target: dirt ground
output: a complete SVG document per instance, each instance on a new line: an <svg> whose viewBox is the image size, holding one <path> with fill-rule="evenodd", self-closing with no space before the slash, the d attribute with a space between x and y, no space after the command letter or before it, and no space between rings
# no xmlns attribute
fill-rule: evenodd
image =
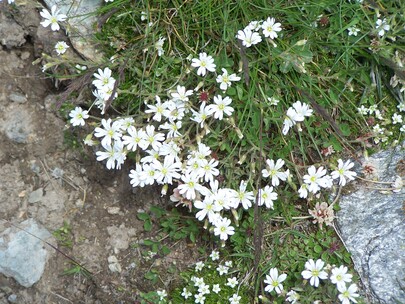
<svg viewBox="0 0 405 304"><path fill-rule="evenodd" d="M96 161L92 151L80 148L74 149L65 143L67 138L75 139L75 134L60 117L54 106L60 91L56 90L54 80L45 78L40 65L31 64L44 51L50 50L63 33L54 33L41 27L39 12L32 0L17 8L2 1L0 5L0 192L0 220L18 223L32 217L52 232L64 226L71 232L66 233L63 240L72 246L59 246L59 250L83 265L93 275L86 277L80 270L68 275L63 275L64 270L73 268L71 261L64 255L48 246L51 256L40 281L29 288L20 287L13 279L0 275L0 303L140 303L138 295L140 291L149 291L153 288L169 288L173 285L172 274L165 279L165 269L171 265L179 269L186 266L196 255L185 242L179 242L172 246L172 252L164 258L158 257L149 262L142 258L142 240L153 237L153 232L146 234L143 229L143 223L136 218L139 210L147 210L152 205L168 206L167 200L161 198L158 190L149 188L132 193L127 176L127 170L109 171ZM144 279L144 274L153 266L158 264L161 268L162 279L155 285ZM121 272L111 272L107 259L114 255L121 267Z"/></svg>

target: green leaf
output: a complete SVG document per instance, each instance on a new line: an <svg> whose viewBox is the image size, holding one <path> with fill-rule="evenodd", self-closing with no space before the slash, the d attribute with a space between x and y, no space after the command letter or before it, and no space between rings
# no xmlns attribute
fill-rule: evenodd
<svg viewBox="0 0 405 304"><path fill-rule="evenodd" d="M323 249L322 248L320 245L315 245L314 250L317 254L318 253L322 252Z"/></svg>
<svg viewBox="0 0 405 304"><path fill-rule="evenodd" d="M163 255L167 255L170 254L171 250L170 251L169 247L166 246L162 246L161 250L163 254Z"/></svg>
<svg viewBox="0 0 405 304"><path fill-rule="evenodd" d="M157 217L155 218L159 218L162 217L165 213L166 215L166 210L165 210L161 208L156 206L152 206L150 209L150 211Z"/></svg>
<svg viewBox="0 0 405 304"><path fill-rule="evenodd" d="M343 124L339 124L341 125L339 126L341 131L343 132L341 133L345 136L349 136L351 134L351 130L349 125L345 123L341 123Z"/></svg>
<svg viewBox="0 0 405 304"><path fill-rule="evenodd" d="M143 226L144 228L144 230L148 232L152 230L152 223L149 219L145 221Z"/></svg>
<svg viewBox="0 0 405 304"><path fill-rule="evenodd" d="M139 220L145 221L150 219L150 217L147 213L141 212L143 213L138 213L137 216Z"/></svg>

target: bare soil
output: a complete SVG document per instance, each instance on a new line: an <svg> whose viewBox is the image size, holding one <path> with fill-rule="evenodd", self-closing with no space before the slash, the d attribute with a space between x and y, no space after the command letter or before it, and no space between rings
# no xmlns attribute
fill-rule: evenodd
<svg viewBox="0 0 405 304"><path fill-rule="evenodd" d="M56 242L57 250L47 246L51 255L41 280L29 288L20 287L15 281L0 274L0 303L10 303L11 295L16 295L16 303L140 303L139 292L146 292L158 288L170 288L174 286L176 274L169 274L166 270L174 265L178 272L196 258L196 252L184 240L171 245L172 252L164 258L159 256L147 262L143 257L143 240L156 236L156 229L148 233L143 231L143 222L137 219L137 214L140 210L147 211L152 204L170 208L169 201L160 197L159 189L147 188L133 192L128 181L128 168L118 171L109 171L95 160L93 151L87 150L79 143L77 150L66 144L66 138L80 140L58 113L55 104L60 93L55 87L55 81L45 77L40 65L31 64L44 52L50 52L63 33L53 33L39 26L40 20L38 9L32 1L17 7L8 5L4 0L0 5L0 165L0 221L18 223L28 218L34 218L51 232L65 226L70 228L64 239L70 246L63 246ZM154 284L144 278L145 273L153 267L159 268L161 279ZM83 271L74 271L69 275L63 275L64 271L75 266L69 258L73 259L91 272L91 276L85 276ZM121 267L121 272L111 272L108 261L109 256L115 256ZM42 187L43 194L39 201L33 202L32 193Z"/></svg>

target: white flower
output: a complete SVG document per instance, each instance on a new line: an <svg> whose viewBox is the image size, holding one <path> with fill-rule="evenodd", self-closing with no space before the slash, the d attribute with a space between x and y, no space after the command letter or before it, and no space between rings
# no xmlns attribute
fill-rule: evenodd
<svg viewBox="0 0 405 304"><path fill-rule="evenodd" d="M235 277L231 277L233 278L228 278L227 281L226 285L232 288L236 287L238 284L237 278Z"/></svg>
<svg viewBox="0 0 405 304"><path fill-rule="evenodd" d="M190 279L194 282L194 286L198 287L198 288L206 283L204 283L204 278L202 278L194 277L194 276Z"/></svg>
<svg viewBox="0 0 405 304"><path fill-rule="evenodd" d="M332 268L331 273L330 279L333 284L336 284L338 289L340 288L344 288L346 284L346 283L350 283L352 280L352 275L347 273L348 269L346 266L341 265L338 269L337 267Z"/></svg>
<svg viewBox="0 0 405 304"><path fill-rule="evenodd" d="M198 181L194 176L188 174L184 175L181 178L184 183L178 186L179 192L181 194L186 198L190 200L194 200L196 197L196 191L202 191L204 187L198 183Z"/></svg>
<svg viewBox="0 0 405 304"><path fill-rule="evenodd" d="M216 269L218 271L219 275L227 274L229 269L229 267L223 265L219 265Z"/></svg>
<svg viewBox="0 0 405 304"><path fill-rule="evenodd" d="M275 22L275 18L268 17L266 21L265 20L261 26L263 30L263 34L265 37L269 37L271 39L277 38L278 36L277 32L281 31L281 24Z"/></svg>
<svg viewBox="0 0 405 304"><path fill-rule="evenodd" d="M312 166L308 168L308 174L307 174L303 176L304 182L309 186L307 187L309 191L315 194L316 193L320 190L320 187L326 187L326 180L322 177L324 177L326 173L326 169L323 168L323 166L319 167L318 170L314 167L316 166Z"/></svg>
<svg viewBox="0 0 405 304"><path fill-rule="evenodd" d="M132 151L136 151L137 147L145 146L147 145L146 138L146 133L141 129L137 130L134 126L130 126L127 130L127 133L130 135L125 135L122 137L124 145L126 145L128 150Z"/></svg>
<svg viewBox="0 0 405 304"><path fill-rule="evenodd" d="M351 27L350 27L346 30L348 30L348 35L351 36L357 36L360 31L357 27L353 26Z"/></svg>
<svg viewBox="0 0 405 304"><path fill-rule="evenodd" d="M158 54L158 56L162 56L164 53L163 45L165 40L167 39L163 37L159 37L159 39L155 44L155 49L157 50Z"/></svg>
<svg viewBox="0 0 405 304"><path fill-rule="evenodd" d="M187 89L183 86L178 85L177 88L177 92L170 93L173 99L174 102L178 101L185 102L189 101L189 95L190 97L193 93L193 91L191 90L185 90Z"/></svg>
<svg viewBox="0 0 405 304"><path fill-rule="evenodd" d="M198 293L200 294L196 294L194 295L195 299L195 303L197 303L204 304L205 302L206 296L205 298L204 294Z"/></svg>
<svg viewBox="0 0 405 304"><path fill-rule="evenodd" d="M247 28L253 31L258 31L260 28L263 21L264 20L257 21L253 20L255 21L251 21L246 28Z"/></svg>
<svg viewBox="0 0 405 304"><path fill-rule="evenodd" d="M130 183L132 186L133 187L138 187L136 186L144 187L145 185L145 183L142 176L142 170L143 172L142 166L138 163L137 162L135 169L136 170L132 169L131 168L129 176L130 178Z"/></svg>
<svg viewBox="0 0 405 304"><path fill-rule="evenodd" d="M148 16L148 14L146 12L142 11L141 14L141 21L143 21L147 20Z"/></svg>
<svg viewBox="0 0 405 304"><path fill-rule="evenodd" d="M280 184L280 180L284 181L286 180L288 176L285 172L281 172L280 170L283 166L285 164L284 160L280 159L277 160L276 163L271 159L267 159L266 162L268 166L268 168L262 170L262 176L266 178L270 176L272 180L272 185L275 187L279 185Z"/></svg>
<svg viewBox="0 0 405 304"><path fill-rule="evenodd" d="M225 218L221 218L214 223L215 226L214 231L214 235L219 236L220 236L220 239L225 241L226 240L228 239L228 236L233 235L235 231L234 232L234 227L230 226L232 224L231 223L230 219Z"/></svg>
<svg viewBox="0 0 405 304"><path fill-rule="evenodd" d="M95 129L95 133L94 135L99 138L102 137L101 145L106 148L107 146L111 146L112 140L116 140L114 141L120 140L122 135L120 130L120 126L118 122L116 121L111 124L112 120L109 118L108 120L102 119L101 123L102 123L103 128L98 127Z"/></svg>
<svg viewBox="0 0 405 304"><path fill-rule="evenodd" d="M260 189L259 192L259 200L258 205L261 206L264 204L265 204L267 208L272 209L274 209L274 206L273 201L277 200L278 195L276 194L278 193L273 192L273 187L269 187L267 184L264 189Z"/></svg>
<svg viewBox="0 0 405 304"><path fill-rule="evenodd" d="M155 133L155 127L152 125L147 125L145 133L146 133L145 138L146 145L142 142L139 143L140 147L144 150L150 145L155 151L159 151L159 149L162 145L162 143L165 139L165 137L163 133Z"/></svg>
<svg viewBox="0 0 405 304"><path fill-rule="evenodd" d="M88 119L89 117L88 112L87 110L83 110L81 107L77 107L69 113L70 118L71 116L70 123L74 126L84 126L85 124L85 119Z"/></svg>
<svg viewBox="0 0 405 304"><path fill-rule="evenodd" d="M236 191L232 192L232 199L238 203L233 204L233 208L237 208L239 204L242 204L243 208L246 210L250 208L254 199L254 196L252 191L247 192L246 190L247 184L246 182L242 180L240 184L239 191Z"/></svg>
<svg viewBox="0 0 405 304"><path fill-rule="evenodd" d="M396 113L394 113L392 117L392 123L395 124L402 124L403 121L402 116Z"/></svg>
<svg viewBox="0 0 405 304"><path fill-rule="evenodd" d="M384 36L385 32L389 31L391 26L386 23L386 19L384 18L383 20L379 19L376 22L376 30L378 31L378 35L381 37Z"/></svg>
<svg viewBox="0 0 405 304"><path fill-rule="evenodd" d="M97 80L93 80L92 84L99 90L105 91L107 89L111 89L113 88L115 83L115 79L111 76L112 74L112 70L107 67L103 69L105 70L98 69L98 73L94 73L93 75L96 79Z"/></svg>
<svg viewBox="0 0 405 304"><path fill-rule="evenodd" d="M225 261L225 266L230 267L232 267L233 263L232 260L227 260L229 261Z"/></svg>
<svg viewBox="0 0 405 304"><path fill-rule="evenodd" d="M199 54L199 59L195 58L192 59L192 63L191 66L198 68L197 73L197 75L205 76L207 72L207 70L214 73L216 66L214 63L214 59L210 56L208 56L205 52Z"/></svg>
<svg viewBox="0 0 405 304"><path fill-rule="evenodd" d="M176 162L174 157L170 155L169 155L164 158L163 164L159 161L155 159L151 164L152 168L154 168L156 172L156 174L155 178L158 183L163 184L173 184L173 178L176 179L180 179L181 177L180 173L181 169L181 164L180 162Z"/></svg>
<svg viewBox="0 0 405 304"><path fill-rule="evenodd" d="M304 119L304 117L308 117L312 116L313 112L313 110L309 108L309 105L305 103L301 103L301 101L296 101L292 106L297 114L297 116L295 116L295 120L298 121L303 121Z"/></svg>
<svg viewBox="0 0 405 304"><path fill-rule="evenodd" d="M315 263L313 259L309 259L305 264L305 266L306 270L302 271L301 275L302 275L304 279L310 279L310 285L316 287L320 286L319 285L319 279L320 279L324 280L328 278L328 274L324 271L322 270L324 266L324 262L320 259L318 259Z"/></svg>
<svg viewBox="0 0 405 304"><path fill-rule="evenodd" d="M280 294L283 290L283 285L281 284L287 277L287 275L285 274L278 275L278 269L276 268L271 268L270 271L270 275L266 275L266 280L265 278L264 283L269 284L265 287L265 291L270 292L274 290L275 290L277 294Z"/></svg>
<svg viewBox="0 0 405 304"><path fill-rule="evenodd" d="M163 301L164 298L167 297L167 292L164 290L158 290L157 293L160 299L160 301Z"/></svg>
<svg viewBox="0 0 405 304"><path fill-rule="evenodd" d="M212 291L217 294L221 291L220 285L218 284L214 284L212 288Z"/></svg>
<svg viewBox="0 0 405 304"><path fill-rule="evenodd" d="M209 221L212 222L215 218L215 212L221 211L220 210L217 205L216 205L212 199L206 197L203 201L195 200L194 205L197 209L201 209L196 214L196 218L201 221L207 216L208 216Z"/></svg>
<svg viewBox="0 0 405 304"><path fill-rule="evenodd" d="M238 294L233 294L232 297L231 297L228 299L230 303L231 304L239 304L241 299L241 296L238 296Z"/></svg>
<svg viewBox="0 0 405 304"><path fill-rule="evenodd" d="M144 111L146 112L144 113L152 113L156 114L151 118L154 120L160 122L162 118L162 114L163 116L167 116L169 111L168 110L166 107L167 107L167 103L161 103L161 100L159 96L155 96L156 102L156 104L154 105L147 104L148 109Z"/></svg>
<svg viewBox="0 0 405 304"><path fill-rule="evenodd" d="M51 25L51 30L54 31L58 31L60 28L58 22L62 22L66 20L67 16L64 14L59 14L60 10L57 9L56 5L53 5L51 9L51 14L48 10L44 9L40 12L40 14L45 20L40 23L43 27L47 27L47 26Z"/></svg>
<svg viewBox="0 0 405 304"><path fill-rule="evenodd" d="M193 114L193 115L191 118L191 120L196 121L194 122L200 123L200 127L203 128L204 126L205 121L211 114L205 102L202 102L200 106L200 111L198 112L191 110Z"/></svg>
<svg viewBox="0 0 405 304"><path fill-rule="evenodd" d="M97 151L96 153L97 157L97 161L102 161L106 159L107 159L107 161L106 165L107 169L120 169L126 158L126 155L123 149L123 145L121 141L117 140L114 144L113 146L109 145L103 146L106 151Z"/></svg>
<svg viewBox="0 0 405 304"><path fill-rule="evenodd" d="M331 174L332 178L335 179L339 178L339 185L344 186L346 185L346 177L350 182L350 180L354 180L354 179L357 174L356 172L350 171L350 170L354 165L355 164L349 161L351 160L347 160L344 164L340 158L338 161L338 166L337 170L333 171Z"/></svg>
<svg viewBox="0 0 405 304"><path fill-rule="evenodd" d="M300 302L298 302L300 298L300 296L296 291L292 290L290 290L287 294L288 297L285 299L293 304L297 304Z"/></svg>
<svg viewBox="0 0 405 304"><path fill-rule="evenodd" d="M66 42L62 41L60 41L56 43L54 48L58 55L64 54L69 47Z"/></svg>
<svg viewBox="0 0 405 304"><path fill-rule="evenodd" d="M299 195L300 198L307 198L308 194L308 185L304 183L304 185L303 183L298 191Z"/></svg>
<svg viewBox="0 0 405 304"><path fill-rule="evenodd" d="M184 287L183 289L183 293L182 291L181 296L182 296L186 299L187 299L192 296L192 293L187 290L188 289Z"/></svg>
<svg viewBox="0 0 405 304"><path fill-rule="evenodd" d="M356 284L351 284L347 289L346 285L338 287L338 289L340 293L338 296L338 297L342 304L350 304L350 301L357 303L357 301L355 298L359 296L358 292L357 294L358 288Z"/></svg>
<svg viewBox="0 0 405 304"><path fill-rule="evenodd" d="M227 69L223 68L222 69L223 74L222 75L218 75L216 79L217 83L220 83L220 89L224 91L228 89L227 88L231 86L231 82L234 81L240 81L238 80L242 79L234 74L228 75Z"/></svg>
<svg viewBox="0 0 405 304"><path fill-rule="evenodd" d="M357 108L358 112L362 115L367 115L369 111L368 107L367 109L363 104L360 108Z"/></svg>
<svg viewBox="0 0 405 304"><path fill-rule="evenodd" d="M207 110L210 115L213 114L214 118L221 120L223 119L223 117L224 113L229 116L231 115L234 110L233 108L229 106L232 102L232 99L228 97L222 98L222 96L218 95L214 97L214 104L211 104L207 106Z"/></svg>
<svg viewBox="0 0 405 304"><path fill-rule="evenodd" d="M248 28L243 29L245 30L239 30L238 33L237 38L242 41L242 44L247 48L253 45L260 43L262 40L262 39L259 33L255 32L254 32Z"/></svg>
<svg viewBox="0 0 405 304"><path fill-rule="evenodd" d="M405 110L405 102L400 102L397 106L398 110L402 112L404 112Z"/></svg>
<svg viewBox="0 0 405 304"><path fill-rule="evenodd" d="M209 286L210 285L203 283L205 284L201 284L198 288L198 292L201 294L208 294L210 293Z"/></svg>
<svg viewBox="0 0 405 304"><path fill-rule="evenodd" d="M267 99L269 103L270 106L275 106L281 101L279 100L274 97L267 97Z"/></svg>
<svg viewBox="0 0 405 304"><path fill-rule="evenodd" d="M205 159L200 163L201 171L204 175L204 180L205 182L209 182L214 180L214 176L218 176L219 174L219 170L215 167L217 167L219 163L217 160L213 159L212 159L209 161Z"/></svg>
<svg viewBox="0 0 405 304"><path fill-rule="evenodd" d="M205 265L202 261L200 261L196 263L195 267L195 271L199 272L200 271L202 270Z"/></svg>
<svg viewBox="0 0 405 304"><path fill-rule="evenodd" d="M210 256L213 262L214 261L219 259L219 252L214 250L213 250L210 255Z"/></svg>

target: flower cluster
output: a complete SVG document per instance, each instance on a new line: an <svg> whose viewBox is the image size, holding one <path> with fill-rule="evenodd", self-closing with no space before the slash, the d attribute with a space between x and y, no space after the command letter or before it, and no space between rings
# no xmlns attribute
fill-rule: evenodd
<svg viewBox="0 0 405 304"><path fill-rule="evenodd" d="M113 99L115 99L118 95L114 90L116 80L112 75L112 70L107 67L103 70L98 68L98 73L94 73L93 75L95 79L91 82L96 88L96 90L92 92L96 99L93 103L101 110L101 114L104 114L105 110L106 102L110 99L113 93Z"/></svg>
<svg viewBox="0 0 405 304"><path fill-rule="evenodd" d="M301 198L307 198L309 192L313 194L317 194L322 188L332 188L334 179L339 179L338 184L342 186L346 185L348 179L350 181L354 179L357 173L349 170L355 165L349 159L345 163L339 158L337 168L329 175L327 174L327 170L322 166L317 169L315 166L310 166L308 169L307 174L303 176L303 183L298 191Z"/></svg>
<svg viewBox="0 0 405 304"><path fill-rule="evenodd" d="M330 282L336 286L339 293L338 297L342 304L349 304L351 300L352 302L357 303L356 298L360 295L357 293L358 289L357 284L351 284L348 288L346 284L352 282L352 275L348 273L347 274L348 268L342 265L339 267L325 267L324 269L325 263L320 259L314 261L313 259L309 259L305 264L305 270L301 273L303 278L310 281L309 282L311 286L318 287L320 283L320 280L326 280L329 278ZM293 303L297 303L297 293L295 293L295 301L289 301ZM330 275L326 270L326 269L330 269Z"/></svg>
<svg viewBox="0 0 405 304"><path fill-rule="evenodd" d="M306 103L301 103L301 101L296 101L287 111L286 116L283 123L283 128L282 132L285 136L287 134L290 128L299 123L303 121L304 121L305 117L309 117L312 116L313 112ZM298 130L301 131L301 129L299 126Z"/></svg>
<svg viewBox="0 0 405 304"><path fill-rule="evenodd" d="M186 303L197 303L204 304L205 302L214 301L220 303L225 303L225 301L230 304L242 304L242 296L238 294L240 289L238 287L240 284L237 277L233 275L227 275L235 272L231 269L233 265L232 261L226 261L222 263L217 262L219 259L219 252L214 249L210 255L210 261L202 262L197 262L195 266L194 275L191 277L188 285L182 289L181 295L184 299ZM206 282L203 278L210 277L210 283Z"/></svg>
<svg viewBox="0 0 405 304"><path fill-rule="evenodd" d="M352 282L352 275L348 273L348 268L342 265L338 267L334 266L333 267L328 265L325 268L325 263L320 259L316 260L310 259L305 263L305 268L301 273L303 279L308 280L310 285L316 288L320 286L321 280L326 280L329 278L330 283L335 285L339 293L338 297L342 304L348 304L351 302L357 303L356 298L359 296L357 292L358 289L356 284L352 284L348 287L346 286ZM271 268L264 282L268 286L264 287L266 292L271 292L275 291L278 295L286 295L286 301L292 303L299 303L301 296L296 290L292 289L286 293L283 286L282 282L287 279L287 274L279 274L279 273L277 268Z"/></svg>
<svg viewBox="0 0 405 304"><path fill-rule="evenodd" d="M267 38L272 42L275 47L273 40L278 37L278 32L282 31L281 27L281 23L276 22L275 18L269 17L266 20L252 21L243 30L239 30L237 36L238 39L241 40L243 45L248 48L252 46L261 42L262 38L259 31L261 31L262 35Z"/></svg>

